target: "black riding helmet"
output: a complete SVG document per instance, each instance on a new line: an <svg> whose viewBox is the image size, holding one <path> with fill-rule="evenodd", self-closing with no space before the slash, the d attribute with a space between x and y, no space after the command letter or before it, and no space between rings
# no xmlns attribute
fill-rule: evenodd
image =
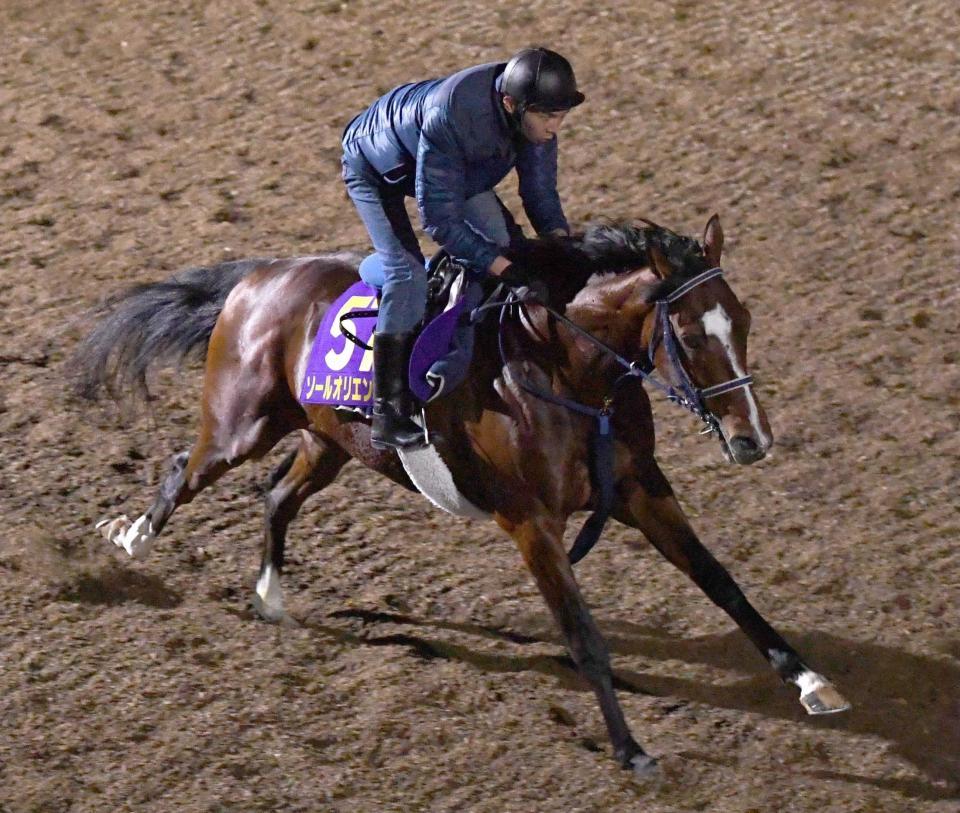
<svg viewBox="0 0 960 813"><path fill-rule="evenodd" d="M514 115L515 123L519 125L525 112L530 109L545 112L565 111L582 103L586 98L578 89L573 69L567 59L553 51L539 47L525 49L517 53L508 63L504 71L501 86L501 92L512 97L518 103Z"/></svg>

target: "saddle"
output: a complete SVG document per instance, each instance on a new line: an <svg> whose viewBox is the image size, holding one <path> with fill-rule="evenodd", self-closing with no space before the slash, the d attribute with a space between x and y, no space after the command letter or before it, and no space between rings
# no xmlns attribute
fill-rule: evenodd
<svg viewBox="0 0 960 813"><path fill-rule="evenodd" d="M445 250L441 249L429 259L426 265L427 275L427 301L423 326L428 324L443 311L450 299L450 292L457 278L461 273L468 274L472 273L463 266L455 262Z"/></svg>
<svg viewBox="0 0 960 813"><path fill-rule="evenodd" d="M463 274L480 280L483 276L476 274L454 260L444 249L440 249L426 262L427 280L427 299L424 318L418 327L419 332L444 310L450 300L450 292L459 275ZM382 289L385 279L378 254L370 254L360 264L358 272L362 280L374 288Z"/></svg>
<svg viewBox="0 0 960 813"><path fill-rule="evenodd" d="M370 255L359 266L360 279L341 295L326 312L316 335L301 386L300 401L305 404L321 404L369 413L372 409L372 340L383 275L376 255ZM410 390L420 402L427 403L451 391L466 378L473 352L475 326L470 322L470 313L481 303L484 293L479 276L454 261L442 250L428 262L428 295L425 313L410 357L409 372Z"/></svg>

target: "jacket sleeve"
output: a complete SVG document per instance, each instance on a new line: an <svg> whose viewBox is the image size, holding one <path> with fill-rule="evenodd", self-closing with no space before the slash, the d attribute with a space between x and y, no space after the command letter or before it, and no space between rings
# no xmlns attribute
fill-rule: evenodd
<svg viewBox="0 0 960 813"><path fill-rule="evenodd" d="M428 111L424 118L418 148L416 178L416 195L421 222L426 233L454 257L481 271L486 271L501 251L496 244L484 238L468 226L464 219L466 161L463 148L457 137L457 129L448 109L438 106Z"/></svg>
<svg viewBox="0 0 960 813"><path fill-rule="evenodd" d="M559 228L569 232L569 225L564 215L557 189L557 174L558 140L555 136L552 140L544 144L526 144L519 152L517 160L517 171L519 178L519 191L527 217L539 236Z"/></svg>

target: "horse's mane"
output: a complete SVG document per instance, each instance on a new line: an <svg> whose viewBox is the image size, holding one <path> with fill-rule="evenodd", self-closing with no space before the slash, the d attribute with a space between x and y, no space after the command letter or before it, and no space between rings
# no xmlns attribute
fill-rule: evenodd
<svg viewBox="0 0 960 813"><path fill-rule="evenodd" d="M593 223L583 233L568 237L547 237L530 240L511 246L506 256L535 277L547 282L554 304L566 304L597 274L622 273L650 266L649 248L656 247L675 271L671 276L651 287L647 297L650 301L667 295L692 276L706 269L707 262L700 245L695 239L680 235L654 224L643 226L621 223Z"/></svg>

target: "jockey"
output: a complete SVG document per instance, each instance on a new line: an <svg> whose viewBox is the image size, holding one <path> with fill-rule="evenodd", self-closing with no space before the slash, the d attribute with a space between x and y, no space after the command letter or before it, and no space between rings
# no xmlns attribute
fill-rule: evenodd
<svg viewBox="0 0 960 813"><path fill-rule="evenodd" d="M568 60L545 47L520 50L508 63L492 63L468 68L445 78L403 85L391 90L350 122L343 135L343 181L373 241L384 275L374 346L374 399L372 441L376 447L404 447L423 443L423 430L411 420L412 406L407 374L414 329L424 316L426 297L426 265L403 201L415 196L424 231L457 261L480 273L502 276L510 265L502 251L520 231L493 189L515 166L524 209L537 234L570 234L556 188L558 144L556 136L568 110L584 102Z"/></svg>

